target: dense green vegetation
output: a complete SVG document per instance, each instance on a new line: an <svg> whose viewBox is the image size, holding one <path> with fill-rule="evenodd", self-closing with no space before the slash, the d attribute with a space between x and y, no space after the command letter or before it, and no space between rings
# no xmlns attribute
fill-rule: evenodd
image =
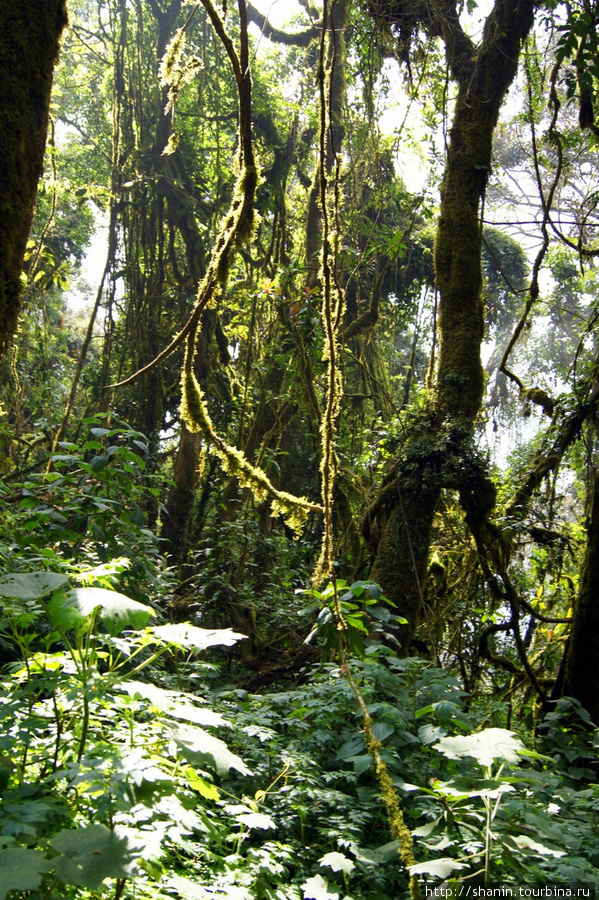
<svg viewBox="0 0 599 900"><path fill-rule="evenodd" d="M7 158L16 159L34 105L38 146L49 120L44 173L6 170L0 185L10 248L0 252L0 899L416 900L425 887L599 883L599 653L598 302L597 279L597 4L496 0L484 17L476 3L299 2L277 28L250 4L176 0L71 0L50 102L28 92L24 65L4 82ZM22 11L0 35L0 63L27 47L42 83L50 84L57 35L40 52L35 0L20 0ZM62 32L65 4L44 0L48 16ZM29 242L23 239L38 186Z"/></svg>

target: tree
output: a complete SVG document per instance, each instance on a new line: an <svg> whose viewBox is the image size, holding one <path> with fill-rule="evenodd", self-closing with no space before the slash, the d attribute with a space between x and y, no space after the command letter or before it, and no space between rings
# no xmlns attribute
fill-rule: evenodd
<svg viewBox="0 0 599 900"><path fill-rule="evenodd" d="M597 690L599 679L599 665L597 664L596 641L599 630L599 607L596 590L599 577L599 479L595 471L590 503L586 552L582 566L579 588L575 603L573 622L566 651L564 677L561 691L562 695L575 697L587 710L595 723L599 722L599 702Z"/></svg>
<svg viewBox="0 0 599 900"><path fill-rule="evenodd" d="M482 41L476 47L460 25L457 5L449 2L441 5L391 3L372 6L372 14L398 41L400 53L408 58L413 35L419 28L443 40L448 68L458 87L441 190L441 203L435 241L435 274L439 297L439 362L432 405L413 427L412 436L367 514L366 530L373 552L372 578L380 582L398 610L409 620L403 647L408 648L422 605L433 519L442 487L458 489L472 528L480 533L480 526L494 505L495 491L472 444L474 423L483 400L483 372L480 354L483 332L480 209L491 167L493 136L502 103L516 73L521 48L534 20L535 3L497 0L485 23Z"/></svg>
<svg viewBox="0 0 599 900"><path fill-rule="evenodd" d="M2 169L0 175L0 213L3 224L0 240L0 355L4 352L17 326L21 289L21 270L31 223L39 178L42 173L54 65L58 54L60 36L67 22L66 0L24 0L18 3L2 0L0 14L3 25L0 43L0 118Z"/></svg>

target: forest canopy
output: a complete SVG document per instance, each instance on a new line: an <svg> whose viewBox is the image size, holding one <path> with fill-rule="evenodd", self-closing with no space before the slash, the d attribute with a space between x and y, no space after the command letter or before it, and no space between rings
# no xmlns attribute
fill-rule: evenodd
<svg viewBox="0 0 599 900"><path fill-rule="evenodd" d="M0 129L2 136L0 272L0 780L0 898L233 898L237 900L416 900L425 886L599 884L597 753L599 717L599 573L597 192L599 8L593 0L497 0L490 2L355 0L263 4L237 0L0 0Z"/></svg>

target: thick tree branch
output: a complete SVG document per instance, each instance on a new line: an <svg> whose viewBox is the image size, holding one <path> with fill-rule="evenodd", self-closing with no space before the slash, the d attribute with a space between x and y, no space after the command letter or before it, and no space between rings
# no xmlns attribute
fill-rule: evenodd
<svg viewBox="0 0 599 900"><path fill-rule="evenodd" d="M261 29L262 34L270 40L287 45L306 47L315 39L319 36L321 28L319 24L313 26L300 32L292 33L285 32L278 29L271 25L267 16L265 16L249 3L247 6L247 13L248 21L253 23Z"/></svg>

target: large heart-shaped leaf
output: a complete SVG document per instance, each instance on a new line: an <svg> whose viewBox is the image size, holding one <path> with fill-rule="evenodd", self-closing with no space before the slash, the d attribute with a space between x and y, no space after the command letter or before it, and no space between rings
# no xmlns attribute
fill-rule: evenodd
<svg viewBox="0 0 599 900"><path fill-rule="evenodd" d="M63 882L96 889L106 878L123 878L129 876L135 870L138 853L128 837L122 836L101 824L88 826L81 829L64 829L51 842L52 847L61 854L53 862L56 874Z"/></svg>
<svg viewBox="0 0 599 900"><path fill-rule="evenodd" d="M135 629L145 628L149 617L155 615L151 608L118 592L96 587L78 587L68 592L61 598L54 598L52 602L52 611L53 621L58 625L62 621L72 621L74 616L74 609L78 610L81 616L86 617L98 608L100 617L109 634L114 636L127 627Z"/></svg>
<svg viewBox="0 0 599 900"><path fill-rule="evenodd" d="M262 829L273 829L277 826L272 817L266 814L258 812L257 809L252 809L244 804L233 804L225 807L225 812L230 815L234 816L237 822L246 826L251 829L257 828Z"/></svg>
<svg viewBox="0 0 599 900"><path fill-rule="evenodd" d="M16 847L3 850L0 854L0 900L4 900L8 892L13 890L26 891L38 889L41 881L41 874L51 869L52 865L41 851Z"/></svg>
<svg viewBox="0 0 599 900"><path fill-rule="evenodd" d="M510 730L499 728L489 728L474 734L442 738L433 746L450 759L456 759L468 756L476 759L481 766L490 767L495 759L513 763L519 762L522 754L527 751L524 745Z"/></svg>
<svg viewBox="0 0 599 900"><path fill-rule="evenodd" d="M37 571L29 573L18 573L2 576L0 580L0 596L17 598L25 600L38 599L63 587L69 580L62 574L44 571Z"/></svg>
<svg viewBox="0 0 599 900"><path fill-rule="evenodd" d="M565 852L557 849L551 848L537 841L526 835L518 835L511 837L513 841L521 851L536 855L538 854L558 858L565 856Z"/></svg>
<svg viewBox="0 0 599 900"><path fill-rule="evenodd" d="M349 875L355 867L355 863L343 854L332 850L319 859L319 864L322 866L326 866L337 872L342 871Z"/></svg>

